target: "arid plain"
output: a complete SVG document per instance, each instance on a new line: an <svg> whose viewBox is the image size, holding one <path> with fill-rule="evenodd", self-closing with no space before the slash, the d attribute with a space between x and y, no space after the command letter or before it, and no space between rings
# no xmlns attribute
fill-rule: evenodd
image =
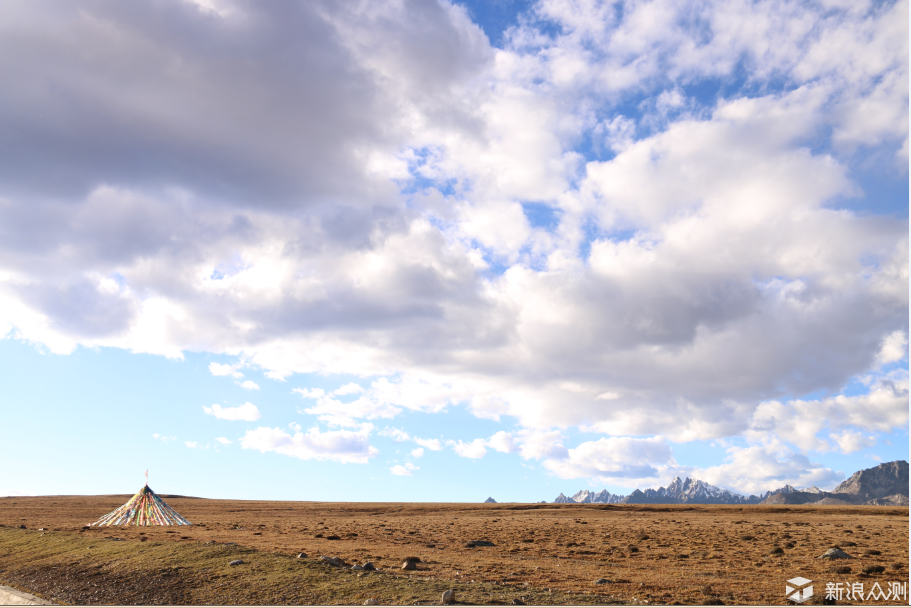
<svg viewBox="0 0 911 608"><path fill-rule="evenodd" d="M907 507L509 504L337 503L215 500L161 496L196 526L84 528L87 524L124 503L130 496L0 497L0 581L62 604L362 604L372 597L380 604L439 604L442 589L455 589L458 604L509 604L516 600L529 604L786 604L785 580L800 576L814 581L816 593L810 603L822 603L826 582L881 584L908 581L909 512ZM341 557L351 564L371 561L380 572L361 573L320 563L321 555ZM856 558L832 563L817 557L836 545ZM400 570L405 557L420 557L416 571ZM884 566L883 573L863 574L863 568L872 565ZM473 540L489 540L496 546L466 547ZM869 600L861 603L894 605L902 602ZM850 573L833 573L835 566L850 566ZM232 559L243 559L244 565L227 566Z"/></svg>

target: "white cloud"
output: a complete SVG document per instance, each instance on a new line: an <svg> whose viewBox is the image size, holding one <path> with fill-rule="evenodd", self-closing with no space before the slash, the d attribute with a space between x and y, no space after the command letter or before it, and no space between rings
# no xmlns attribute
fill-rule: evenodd
<svg viewBox="0 0 911 608"><path fill-rule="evenodd" d="M378 432L379 435L391 438L397 442L402 442L406 441L410 439L410 435L403 430L395 428L390 427L386 427L382 430Z"/></svg>
<svg viewBox="0 0 911 608"><path fill-rule="evenodd" d="M455 441L449 440L447 442L460 457L475 459L479 459L483 457L487 451L485 439L476 439L470 442Z"/></svg>
<svg viewBox="0 0 911 608"><path fill-rule="evenodd" d="M177 440L177 436L167 436L156 433L151 436L155 439L163 442L164 443L168 443Z"/></svg>
<svg viewBox="0 0 911 608"><path fill-rule="evenodd" d="M291 392L298 393L302 398L317 399L325 395L325 391L319 388L309 389L296 388L291 390L293 391Z"/></svg>
<svg viewBox="0 0 911 608"><path fill-rule="evenodd" d="M665 438L658 436L645 439L622 437L603 438L595 441L586 442L568 450L565 458L551 458L544 461L544 466L562 479L587 478L608 483L617 483L632 479L638 480L659 478L661 469L655 467L662 465L674 464L671 449Z"/></svg>
<svg viewBox="0 0 911 608"><path fill-rule="evenodd" d="M232 443L231 441L224 437L219 437L215 440L223 445L228 445Z"/></svg>
<svg viewBox="0 0 911 608"><path fill-rule="evenodd" d="M212 415L219 419L225 420L242 421L255 421L260 419L261 415L257 407L249 402L236 407L223 407L218 404L214 404L210 407L203 405L203 409L206 414Z"/></svg>
<svg viewBox="0 0 911 608"><path fill-rule="evenodd" d="M268 452L272 451L304 460L327 460L345 463L365 464L379 452L369 444L369 430L360 431L342 430L321 432L316 426L304 433L298 432L292 436L278 428L260 427L254 430L248 430L240 441L243 448Z"/></svg>
<svg viewBox="0 0 911 608"><path fill-rule="evenodd" d="M332 392L336 395L342 395L359 394L364 392L364 388L355 383L349 383Z"/></svg>
<svg viewBox="0 0 911 608"><path fill-rule="evenodd" d="M499 452L508 453L512 453L517 451L518 447L512 435L504 431L499 431L486 440L486 445Z"/></svg>
<svg viewBox="0 0 911 608"><path fill-rule="evenodd" d="M438 439L429 439L413 438L414 441L419 445L432 451L439 451L443 449L443 443Z"/></svg>
<svg viewBox="0 0 911 608"><path fill-rule="evenodd" d="M876 360L878 366L880 366L902 360L907 356L908 337L903 330L896 330L885 337L882 341L882 345Z"/></svg>
<svg viewBox="0 0 911 608"><path fill-rule="evenodd" d="M425 452L424 448L419 447L414 449L410 451L411 456L415 458L419 458L423 456Z"/></svg>
<svg viewBox="0 0 911 608"><path fill-rule="evenodd" d="M221 364L213 362L209 366L209 371L216 376L231 376L235 378L242 378L244 374L236 370L235 366L228 364Z"/></svg>
<svg viewBox="0 0 911 608"><path fill-rule="evenodd" d="M254 382L250 380L246 380L238 385L247 390L258 390L260 389L259 385Z"/></svg>
<svg viewBox="0 0 911 608"><path fill-rule="evenodd" d="M186 441L184 442L187 448L196 448L197 446L197 442Z"/></svg>
<svg viewBox="0 0 911 608"><path fill-rule="evenodd" d="M395 465L389 469L393 475L404 476L411 476L413 475L412 471L405 467L401 465Z"/></svg>
<svg viewBox="0 0 911 608"><path fill-rule="evenodd" d="M838 434L831 434L830 436L834 442L838 445L839 450L844 454L850 454L873 446L877 443L875 437L869 435L865 435L859 432L846 430Z"/></svg>

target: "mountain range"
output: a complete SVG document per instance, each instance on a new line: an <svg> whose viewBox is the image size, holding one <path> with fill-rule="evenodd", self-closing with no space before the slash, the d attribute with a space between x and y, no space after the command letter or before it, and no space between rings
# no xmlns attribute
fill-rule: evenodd
<svg viewBox="0 0 911 608"><path fill-rule="evenodd" d="M561 493L553 502L558 503L645 504L765 504L874 505L909 506L909 463L901 459L857 472L830 492L821 490L815 486L801 490L788 485L757 495L744 496L709 484L701 480L675 477L668 486L655 489L635 490L627 496L609 493L606 489L596 493L585 489L569 497Z"/></svg>

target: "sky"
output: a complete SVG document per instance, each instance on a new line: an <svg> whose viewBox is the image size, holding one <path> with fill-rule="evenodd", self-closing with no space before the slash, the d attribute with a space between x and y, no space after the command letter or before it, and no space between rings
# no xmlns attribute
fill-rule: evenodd
<svg viewBox="0 0 911 608"><path fill-rule="evenodd" d="M314 0L272 3L230 0L2 0L0 9L0 495L131 494L145 481L158 492L215 498L347 501L536 502L585 489L627 493L688 477L748 495L791 485L832 489L854 471L908 457L909 25L908 1L674 0Z"/></svg>

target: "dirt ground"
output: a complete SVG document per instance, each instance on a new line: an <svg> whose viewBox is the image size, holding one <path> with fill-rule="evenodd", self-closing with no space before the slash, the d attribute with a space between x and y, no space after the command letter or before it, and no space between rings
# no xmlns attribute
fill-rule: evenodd
<svg viewBox="0 0 911 608"><path fill-rule="evenodd" d="M814 581L815 596L809 603L822 604L827 583L864 584L864 602L841 601L837 604L908 604L908 600L877 600L866 597L875 584L885 591L891 582L908 583L909 508L871 507L600 505L532 504L324 503L215 500L161 496L195 525L191 527L83 528L88 523L126 502L130 496L0 497L0 577L1 581L64 603L235 604L361 604L370 596L382 604L440 604L440 590L456 588L459 604L503 604L518 600L531 604L786 604L785 581L799 576ZM365 576L318 562L319 555L342 557L350 563L373 562L381 572ZM243 555L248 563L256 557L261 563L247 571L225 566L227 558ZM835 545L856 558L832 562L817 557ZM416 572L403 572L400 565L409 555L421 558ZM466 547L471 540L490 540L495 547ZM864 566L884 566L885 572L864 574ZM851 572L835 574L834 566L849 566ZM172 561L179 553L183 566Z"/></svg>

